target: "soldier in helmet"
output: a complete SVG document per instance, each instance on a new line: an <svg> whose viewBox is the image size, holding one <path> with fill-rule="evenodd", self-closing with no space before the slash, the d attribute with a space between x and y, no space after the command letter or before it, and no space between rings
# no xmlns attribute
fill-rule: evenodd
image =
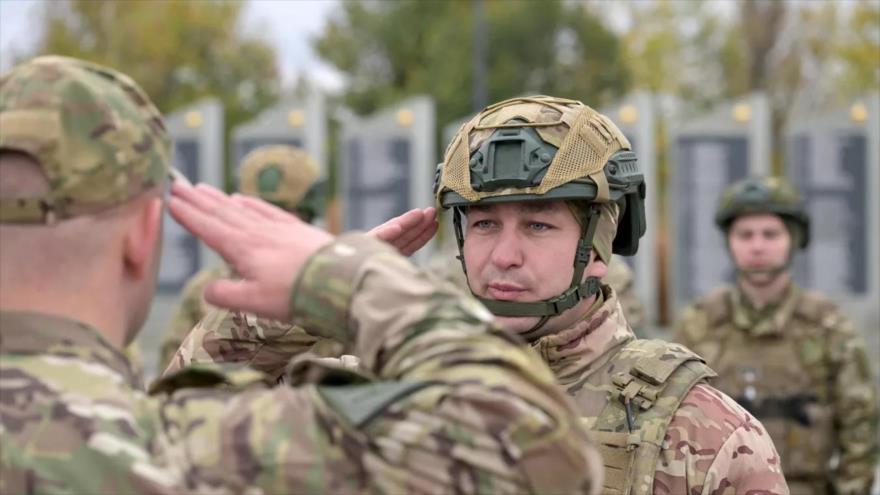
<svg viewBox="0 0 880 495"><path fill-rule="evenodd" d="M795 188L783 179L754 177L732 184L720 197L715 222L725 235L728 250L736 269L736 285L716 289L685 310L675 329L676 339L701 354L720 375L714 383L759 418L775 441L792 494L867 493L872 483L878 455L878 415L875 387L871 379L864 343L850 321L833 302L816 292L803 290L792 282L790 269L794 252L807 247L810 239L810 221Z"/></svg>
<svg viewBox="0 0 880 495"><path fill-rule="evenodd" d="M734 401L705 382L715 375L699 356L677 344L636 339L624 317L614 290L600 282L613 253L632 256L645 229L643 177L627 140L609 119L577 101L543 96L511 99L488 107L463 126L448 147L436 177L435 192L440 207L451 209L461 262L470 290L496 317L494 321L529 344L550 367L559 383L573 399L585 424L599 444L605 465L603 493L788 493L773 444L758 421ZM238 346L244 356L258 344L283 346L283 337L243 342L229 335L241 335L240 327L222 325L188 337L208 342L223 341Z"/></svg>
<svg viewBox="0 0 880 495"><path fill-rule="evenodd" d="M165 181L170 171L170 138L158 111L134 81L117 71L68 57L39 57L0 75L0 442L0 493L573 493L597 493L600 462L571 405L538 359L494 327L486 310L425 275L386 244L359 233L336 238L254 198L232 198L207 186L174 185L168 207L174 218L220 253L242 279L217 281L206 289L207 301L294 323L314 334L350 346L361 358L361 374L325 367L319 362L301 360L291 364L292 386L274 386L258 371L211 366L193 367L155 383L150 396L141 390L121 349L135 337L148 312L158 274Z"/></svg>
<svg viewBox="0 0 880 495"><path fill-rule="evenodd" d="M242 161L239 172L239 193L249 196L258 197L296 215L305 222L311 222L320 210L322 183L317 182L319 172L316 164L304 150L284 145L272 145L258 148L247 154ZM210 308L203 298L204 288L213 281L229 277L231 273L227 266L203 269L190 279L181 293L181 297L170 323L161 340L158 370L165 370L187 334L208 312ZM300 345L310 348L320 341L304 332L298 332L301 338Z"/></svg>

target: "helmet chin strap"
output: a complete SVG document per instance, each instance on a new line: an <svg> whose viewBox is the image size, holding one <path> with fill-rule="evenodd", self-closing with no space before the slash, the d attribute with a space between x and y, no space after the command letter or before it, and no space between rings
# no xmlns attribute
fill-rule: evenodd
<svg viewBox="0 0 880 495"><path fill-rule="evenodd" d="M587 217L587 225L578 243L574 259L574 272L568 289L556 296L546 300L530 302L502 301L480 297L471 289L472 294L496 316L529 317L539 317L539 321L532 328L519 333L530 342L550 332L539 332L549 319L577 305L580 301L598 293L601 287L601 279L591 276L582 281L584 270L589 263L592 243L601 213L598 205L590 205ZM463 254L464 237L461 222L461 213L459 208L453 208L453 222L459 250L459 258L466 276L467 269Z"/></svg>

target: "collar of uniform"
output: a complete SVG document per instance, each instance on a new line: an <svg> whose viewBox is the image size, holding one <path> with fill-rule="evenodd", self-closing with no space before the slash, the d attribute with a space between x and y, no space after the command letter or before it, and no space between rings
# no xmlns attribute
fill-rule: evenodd
<svg viewBox="0 0 880 495"><path fill-rule="evenodd" d="M64 317L40 313L19 311L0 311L0 354L50 355L68 358L75 357L90 362L101 364L120 374L133 387L137 388L141 385L126 357L103 337L97 330L85 324Z"/></svg>
<svg viewBox="0 0 880 495"><path fill-rule="evenodd" d="M635 337L622 315L623 313L615 293L608 285L602 287L604 301L598 308L587 313L585 317L567 329L542 337L532 344L554 373L560 384L565 385L581 380L585 374L597 369L614 354L614 350Z"/></svg>
<svg viewBox="0 0 880 495"><path fill-rule="evenodd" d="M742 289L737 285L731 293L731 305L734 325L754 337L781 335L787 326L797 305L797 301L800 291L791 281L784 289L780 298L759 310L754 307Z"/></svg>

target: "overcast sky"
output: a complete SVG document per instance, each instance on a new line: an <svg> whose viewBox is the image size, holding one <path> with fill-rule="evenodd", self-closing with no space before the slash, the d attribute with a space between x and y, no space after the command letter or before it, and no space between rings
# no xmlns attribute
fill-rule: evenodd
<svg viewBox="0 0 880 495"><path fill-rule="evenodd" d="M330 66L320 61L311 46L310 39L320 33L330 14L338 5L338 0L251 0L246 6L244 28L245 32L264 36L275 45L279 58L279 63L285 82L295 81L298 74L303 70L317 84L329 90L337 90L343 84L340 75ZM9 70L13 51L22 52L32 48L39 34L38 30L37 17L42 7L49 0L0 0L0 71Z"/></svg>

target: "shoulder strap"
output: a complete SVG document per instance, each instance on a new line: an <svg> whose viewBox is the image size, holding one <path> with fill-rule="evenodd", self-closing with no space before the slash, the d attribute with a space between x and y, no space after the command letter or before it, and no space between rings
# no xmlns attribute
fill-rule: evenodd
<svg viewBox="0 0 880 495"><path fill-rule="evenodd" d="M666 430L681 402L694 385L716 375L699 356L683 346L658 340L632 340L611 360L619 371L612 376L613 387L608 402L594 424L594 429L601 432L598 439L606 468L606 491L610 493L629 494L648 494L652 492L654 473ZM611 433L617 433L612 439Z"/></svg>
<svg viewBox="0 0 880 495"><path fill-rule="evenodd" d="M317 386L316 390L330 408L351 425L356 428L361 428L383 412L387 407L401 399L421 389L434 383L429 381L386 381L362 384L338 386Z"/></svg>

